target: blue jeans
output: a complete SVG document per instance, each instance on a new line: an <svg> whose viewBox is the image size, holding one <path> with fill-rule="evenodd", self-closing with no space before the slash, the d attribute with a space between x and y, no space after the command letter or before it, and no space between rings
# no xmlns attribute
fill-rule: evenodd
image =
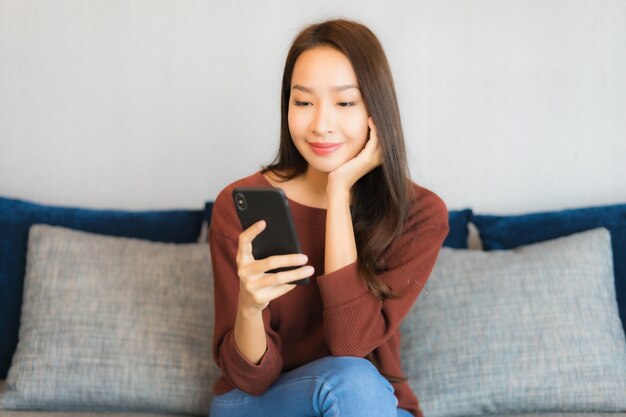
<svg viewBox="0 0 626 417"><path fill-rule="evenodd" d="M252 396L238 389L214 397L209 417L247 417L251 416L266 417L311 417L315 416L332 417L348 417L352 416L365 417L412 417L411 413L397 407L397 402L392 385L381 375L373 364L366 359L353 357L334 357L330 356L319 359L282 374L261 396Z"/></svg>

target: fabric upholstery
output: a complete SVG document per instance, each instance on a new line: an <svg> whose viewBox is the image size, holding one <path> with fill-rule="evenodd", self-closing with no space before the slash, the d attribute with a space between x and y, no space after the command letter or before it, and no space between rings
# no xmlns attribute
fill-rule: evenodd
<svg viewBox="0 0 626 417"><path fill-rule="evenodd" d="M180 417L185 415L179 414L144 413L122 412L81 412L73 411L75 412L32 411L11 411L7 410L0 412L0 417Z"/></svg>
<svg viewBox="0 0 626 417"><path fill-rule="evenodd" d="M105 236L45 225L34 225L30 230L20 340L8 375L6 388L0 403L4 409L160 412L205 415L209 408L212 386L219 374L210 354L213 322L212 273L208 244L167 244L136 239Z"/></svg>
<svg viewBox="0 0 626 417"><path fill-rule="evenodd" d="M424 415L431 417L445 417L559 411L626 411L626 344L615 301L610 234L606 229L600 228L570 236L505 251L487 252L442 248L428 283L429 293L422 292L403 323L402 356L406 374L419 399Z"/></svg>
<svg viewBox="0 0 626 417"><path fill-rule="evenodd" d="M28 233L30 226L36 223L55 225L106 235L132 237L163 242L186 243L196 242L200 233L203 217L210 216L211 202L206 203L204 210L131 211L83 209L42 205L22 200L0 197L0 379L6 377L17 343L24 279Z"/></svg>
<svg viewBox="0 0 626 417"><path fill-rule="evenodd" d="M34 411L3 411L0 416L5 417L169 417L180 417L180 414L159 414L137 413L108 413L86 412L56 412ZM570 412L568 413L552 413L530 414L496 415L491 415L488 417L626 417L626 413L578 413Z"/></svg>
<svg viewBox="0 0 626 417"><path fill-rule="evenodd" d="M472 216L472 209L462 209L464 210L453 211L449 211L449 232L442 246L460 249L464 249L468 247L468 241L469 231L468 226Z"/></svg>
<svg viewBox="0 0 626 417"><path fill-rule="evenodd" d="M548 240L599 227L605 227L610 231L612 239L613 260L614 266L616 295L623 327L626 332L626 204L610 205L516 215L499 216L495 215L474 215L473 220L479 231L485 250L509 249L519 246Z"/></svg>

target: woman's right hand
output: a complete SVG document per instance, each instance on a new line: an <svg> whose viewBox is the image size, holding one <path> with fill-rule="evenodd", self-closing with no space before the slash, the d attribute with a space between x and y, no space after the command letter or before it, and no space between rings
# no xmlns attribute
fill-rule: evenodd
<svg viewBox="0 0 626 417"><path fill-rule="evenodd" d="M301 254L278 255L258 260L254 259L252 252L252 242L266 227L265 221L261 220L242 232L239 236L238 252L236 258L240 287L238 309L242 312L252 314L260 312L267 307L270 301L283 295L296 287L292 282L309 277L314 273L314 267L305 265L300 268L276 273L266 273L266 271L284 267L303 265L308 261L307 255Z"/></svg>

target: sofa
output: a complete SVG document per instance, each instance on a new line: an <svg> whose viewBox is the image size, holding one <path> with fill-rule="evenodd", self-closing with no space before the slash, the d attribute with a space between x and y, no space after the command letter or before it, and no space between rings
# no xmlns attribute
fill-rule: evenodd
<svg viewBox="0 0 626 417"><path fill-rule="evenodd" d="M208 415L212 383L220 375L211 355L212 309L212 273L207 237L212 201L195 210L123 211L60 207L0 196L0 416L91 416ZM511 215L480 214L468 209L449 211L450 230L428 282L402 324L402 356L405 372L426 417L448 417L481 415L626 416L626 204Z"/></svg>

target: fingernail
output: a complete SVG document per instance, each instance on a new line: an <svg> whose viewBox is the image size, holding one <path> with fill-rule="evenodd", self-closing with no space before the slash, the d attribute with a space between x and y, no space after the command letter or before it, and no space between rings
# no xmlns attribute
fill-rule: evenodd
<svg viewBox="0 0 626 417"><path fill-rule="evenodd" d="M306 266L305 269L304 269L307 274L312 274L314 271L314 267L310 266Z"/></svg>
<svg viewBox="0 0 626 417"><path fill-rule="evenodd" d="M299 255L298 260L298 261L302 262L306 262L308 259L308 257L306 255L302 254L303 255Z"/></svg>

